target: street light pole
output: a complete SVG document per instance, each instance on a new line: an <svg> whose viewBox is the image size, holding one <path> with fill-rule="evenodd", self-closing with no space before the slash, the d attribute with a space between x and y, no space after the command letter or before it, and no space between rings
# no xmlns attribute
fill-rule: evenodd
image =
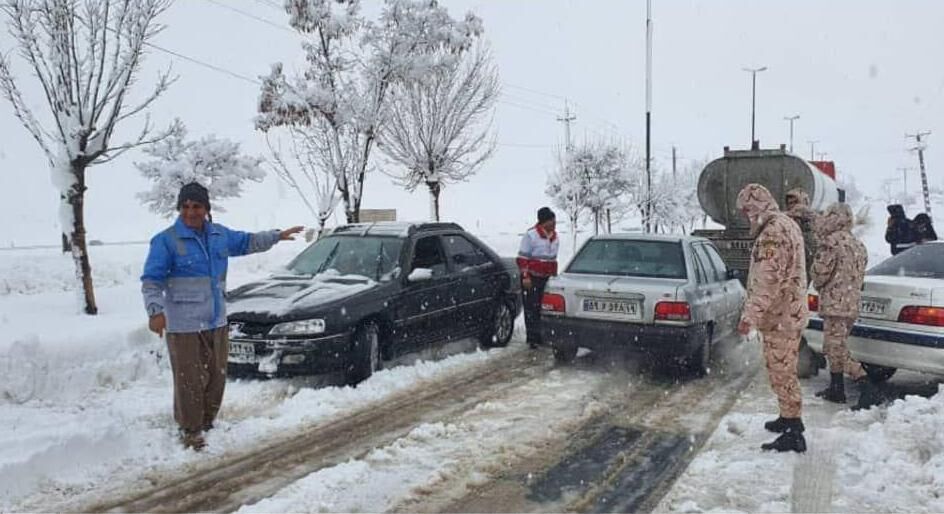
<svg viewBox="0 0 944 514"><path fill-rule="evenodd" d="M652 229L652 188L651 165L651 119L652 97L652 41L653 27L651 9L651 0L647 0L646 41L646 115L645 123L646 125L646 163L645 163L647 186L647 195L644 224L645 233L650 233Z"/></svg>
<svg viewBox="0 0 944 514"><path fill-rule="evenodd" d="M790 153L793 153L794 149L794 124L795 120L799 119L801 117L798 115L789 116L783 118L789 122L790 132L789 131L790 140Z"/></svg>
<svg viewBox="0 0 944 514"><path fill-rule="evenodd" d="M767 70L766 66L758 68L743 68L743 70L752 73L752 100L751 123L751 148L753 149L756 143L755 132L755 122L756 100L756 73Z"/></svg>

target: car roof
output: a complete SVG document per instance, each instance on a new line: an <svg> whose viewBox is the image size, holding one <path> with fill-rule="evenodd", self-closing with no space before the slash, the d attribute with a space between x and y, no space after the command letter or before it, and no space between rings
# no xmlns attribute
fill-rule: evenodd
<svg viewBox="0 0 944 514"><path fill-rule="evenodd" d="M593 240L620 240L643 241L672 242L676 243L681 242L703 242L708 240L704 238L687 235L671 234L649 234L634 232L628 232L626 233L615 233L598 235L591 238Z"/></svg>
<svg viewBox="0 0 944 514"><path fill-rule="evenodd" d="M378 222L349 224L336 227L329 233L332 235L356 235L360 236L373 235L385 236L406 237L418 232L435 231L463 231L462 227L456 223L410 222Z"/></svg>

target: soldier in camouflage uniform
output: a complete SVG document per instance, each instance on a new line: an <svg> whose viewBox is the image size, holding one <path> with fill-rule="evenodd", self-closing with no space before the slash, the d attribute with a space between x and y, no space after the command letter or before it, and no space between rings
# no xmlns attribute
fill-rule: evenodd
<svg viewBox="0 0 944 514"><path fill-rule="evenodd" d="M816 254L817 240L814 225L817 216L810 206L810 202L808 194L799 188L788 191L785 198L786 202L786 214L798 224L801 230L803 238L807 277L811 280L811 267Z"/></svg>
<svg viewBox="0 0 944 514"><path fill-rule="evenodd" d="M802 404L800 387L797 375L797 363L800 340L808 316L806 296L807 279L802 235L798 225L782 212L770 192L760 184L749 184L739 193L736 206L750 221L752 234L755 238L748 281L748 295L738 327L739 334L746 335L754 328L763 336L764 353L771 386L778 398L780 416L775 420L765 423L765 429L782 434L774 441L761 446L765 450L805 452L806 444L801 416Z"/></svg>
<svg viewBox="0 0 944 514"><path fill-rule="evenodd" d="M867 249L852 233L854 218L850 207L845 204L834 204L817 220L816 229L819 240L819 246L812 268L812 281L819 294L819 311L824 323L824 351L828 358L832 382L829 387L815 394L831 402L842 403L846 401L844 386L844 372L857 381L864 381L866 374L862 366L850 357L846 341L858 316L861 291L868 259Z"/></svg>

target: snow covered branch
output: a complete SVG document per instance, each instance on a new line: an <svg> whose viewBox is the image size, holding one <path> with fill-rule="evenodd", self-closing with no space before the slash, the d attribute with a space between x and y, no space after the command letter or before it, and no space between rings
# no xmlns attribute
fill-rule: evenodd
<svg viewBox="0 0 944 514"><path fill-rule="evenodd" d="M169 218L177 213L176 200L180 187L188 183L197 182L207 187L214 211L223 211L216 201L241 196L244 181L261 182L265 176L261 158L241 155L238 144L212 135L193 141L186 141L186 130L177 122L178 130L172 135L143 151L153 159L135 165L141 173L153 183L150 190L137 195L154 212Z"/></svg>
<svg viewBox="0 0 944 514"><path fill-rule="evenodd" d="M423 183L429 188L431 200L431 220L439 221L439 195L443 184L465 180L474 174L482 163L491 156L494 150L494 141L489 140L489 120L499 93L498 75L487 50L481 47L473 51L465 53L457 60L432 72L425 79L402 82L395 90L389 119L381 135L382 149L392 162L402 167L402 171L391 175L410 192Z"/></svg>

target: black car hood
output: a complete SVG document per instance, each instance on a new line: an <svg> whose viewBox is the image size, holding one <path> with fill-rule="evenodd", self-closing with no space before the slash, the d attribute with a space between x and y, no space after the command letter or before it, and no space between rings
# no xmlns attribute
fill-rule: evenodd
<svg viewBox="0 0 944 514"><path fill-rule="evenodd" d="M323 273L315 276L276 275L265 280L248 284L230 292L227 296L227 308L230 315L239 314L254 314L269 317L280 317L297 312L314 310L340 301L378 286L377 282L366 277L355 275L339 275L335 273Z"/></svg>

